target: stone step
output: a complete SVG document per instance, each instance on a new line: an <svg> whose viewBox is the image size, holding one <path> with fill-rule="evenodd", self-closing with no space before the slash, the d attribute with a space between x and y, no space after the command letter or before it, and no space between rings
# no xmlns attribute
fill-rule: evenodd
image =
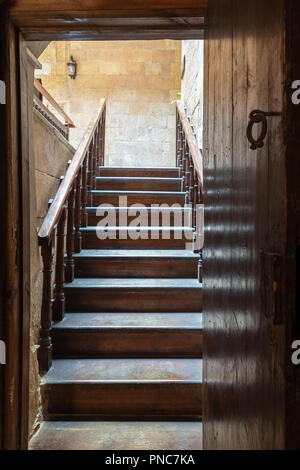
<svg viewBox="0 0 300 470"><path fill-rule="evenodd" d="M113 277L141 277L145 278L149 277L174 278L197 278L198 269L199 255L187 250L123 250L116 250L112 249L108 250L88 250L84 249L78 254L74 254L75 266L75 275L80 278Z"/></svg>
<svg viewBox="0 0 300 470"><path fill-rule="evenodd" d="M66 312L114 312L186 312L197 313L202 311L202 286L197 279L179 279L137 278L96 278L90 279L80 278L76 278L72 283L66 283L64 288L66 300Z"/></svg>
<svg viewBox="0 0 300 470"><path fill-rule="evenodd" d="M166 422L136 421L132 422L116 421L111 422L107 421L85 421L81 422L67 421L51 421L42 423L39 430L31 440L29 450L120 450L184 450L182 451L202 450L202 423L198 422Z"/></svg>
<svg viewBox="0 0 300 470"><path fill-rule="evenodd" d="M85 418L102 419L115 417L124 419L131 418L148 419L153 417L163 419L167 417L171 419L201 419L202 407L202 359L56 359L48 373L43 377L41 387L45 405L44 412L47 419L56 419Z"/></svg>
<svg viewBox="0 0 300 470"><path fill-rule="evenodd" d="M162 358L171 357L202 357L202 314L193 313L124 313L120 314L114 313L70 313L61 321L53 325L52 334L54 357L68 358L73 357L79 358L100 357L158 357Z"/></svg>

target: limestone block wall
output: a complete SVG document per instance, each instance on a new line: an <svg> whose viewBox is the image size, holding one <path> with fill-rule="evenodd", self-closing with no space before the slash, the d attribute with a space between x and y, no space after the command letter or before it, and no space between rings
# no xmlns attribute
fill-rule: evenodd
<svg viewBox="0 0 300 470"><path fill-rule="evenodd" d="M66 172L68 160L72 160L75 150L71 144L61 136L61 134L53 127L49 125L47 121L38 111L34 110L34 143L35 165L36 197L36 210L37 226L40 226L48 210L48 200L56 194L58 188L60 176L63 176Z"/></svg>
<svg viewBox="0 0 300 470"><path fill-rule="evenodd" d="M190 118L195 130L199 147L202 149L203 119L203 69L204 59L203 55L204 49L204 42L199 40L186 40L182 42L182 59L185 55L185 71L181 86L181 98L187 110L187 113Z"/></svg>
<svg viewBox="0 0 300 470"><path fill-rule="evenodd" d="M157 41L114 41L110 42L88 41L52 42L38 59L43 65L41 78L44 86L71 117L76 126L70 133L70 142L77 147L91 116L101 98L106 96L107 106L106 164L116 166L175 166L175 101L181 85L180 77L181 69L181 41L159 40ZM78 64L76 80L69 79L67 64L71 55Z"/></svg>

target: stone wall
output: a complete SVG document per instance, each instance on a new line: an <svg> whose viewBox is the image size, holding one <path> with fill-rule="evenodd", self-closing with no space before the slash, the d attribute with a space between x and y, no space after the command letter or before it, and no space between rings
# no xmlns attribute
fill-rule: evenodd
<svg viewBox="0 0 300 470"><path fill-rule="evenodd" d="M202 149L203 137L202 138L203 130L203 63L204 65L203 49L204 41L196 40L186 40L182 42L182 59L185 55L185 71L181 86L182 87L181 94L181 98L187 111L187 114L190 118L195 130L199 147Z"/></svg>
<svg viewBox="0 0 300 470"><path fill-rule="evenodd" d="M65 174L68 160L72 159L74 154L74 149L61 135L56 129L49 125L47 121L39 112L34 109L33 114L34 168L35 177L32 180L35 187L30 189L37 197L32 198L31 207L32 220L37 222L31 233L31 330L30 345L31 349L30 360L29 415L29 433L31 436L39 422L41 413L40 408L39 376L36 350L36 346L39 342L40 316L41 312L42 290L42 264L37 236L37 232L48 210L48 200L56 195L59 184L59 177Z"/></svg>
<svg viewBox="0 0 300 470"><path fill-rule="evenodd" d="M44 86L70 116L76 125L76 129L71 129L70 142L77 147L91 116L101 98L106 97L107 103L106 164L117 166L175 166L175 107L174 103L180 90L181 56L181 41L158 40L156 41L120 41L104 42L90 41L52 42L45 50L39 59L43 66L41 78ZM69 79L67 63L72 55L78 65L76 80Z"/></svg>

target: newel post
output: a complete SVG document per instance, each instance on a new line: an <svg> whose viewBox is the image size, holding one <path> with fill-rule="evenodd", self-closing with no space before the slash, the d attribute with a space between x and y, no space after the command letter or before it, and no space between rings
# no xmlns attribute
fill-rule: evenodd
<svg viewBox="0 0 300 470"><path fill-rule="evenodd" d="M48 371L52 364L52 345L50 333L51 332L52 312L52 282L53 256L53 237L51 237L48 245L42 246L41 251L43 266L43 287L42 300L41 317L40 338L40 342L38 350L38 358L40 371Z"/></svg>

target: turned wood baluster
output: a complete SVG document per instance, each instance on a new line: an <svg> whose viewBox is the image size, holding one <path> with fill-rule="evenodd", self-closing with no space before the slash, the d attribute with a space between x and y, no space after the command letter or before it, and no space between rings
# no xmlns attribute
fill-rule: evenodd
<svg viewBox="0 0 300 470"><path fill-rule="evenodd" d="M83 161L82 172L82 177L81 196L81 200L82 198L81 205L81 226L83 227L87 227L88 223L87 202L87 180L88 172L87 174L88 168L88 155L86 154Z"/></svg>
<svg viewBox="0 0 300 470"><path fill-rule="evenodd" d="M182 179L183 177L183 163L184 147L184 136L183 129L181 124L180 122L179 131L179 174Z"/></svg>
<svg viewBox="0 0 300 470"><path fill-rule="evenodd" d="M179 131L180 127L180 123L178 111L176 109L176 166L179 167L180 165L180 133Z"/></svg>
<svg viewBox="0 0 300 470"><path fill-rule="evenodd" d="M80 253L82 248L82 244L81 225L81 185L82 169L80 168L76 177L75 183L76 187L75 206L75 228L74 249L75 253Z"/></svg>
<svg viewBox="0 0 300 470"><path fill-rule="evenodd" d="M189 170L190 174L189 181L189 203L190 201L193 205L194 199L193 201L194 183L194 164L193 159L194 158L190 157L190 166Z"/></svg>
<svg viewBox="0 0 300 470"><path fill-rule="evenodd" d="M93 176L93 158L92 143L90 143L88 153L88 162L87 181L87 189L88 203L90 207L93 205L93 196L92 192L93 186L92 188Z"/></svg>
<svg viewBox="0 0 300 470"><path fill-rule="evenodd" d="M100 151L99 128L99 122L96 128L94 136L95 140L95 180L99 173L99 169ZM95 182L95 190L96 188L96 180Z"/></svg>
<svg viewBox="0 0 300 470"><path fill-rule="evenodd" d="M102 138L102 159L101 166L104 166L105 162L105 137L106 119L106 106L105 108L102 117L102 124L101 128Z"/></svg>
<svg viewBox="0 0 300 470"><path fill-rule="evenodd" d="M194 177L193 196L193 227L196 228L196 220L197 202L198 182L198 175L196 170L194 167Z"/></svg>
<svg viewBox="0 0 300 470"><path fill-rule="evenodd" d="M190 154L189 149L188 143L186 143L186 154L185 173L185 194L186 192L185 198L185 202L188 204L190 201L190 191L189 193L190 187L190 160L192 159Z"/></svg>
<svg viewBox="0 0 300 470"><path fill-rule="evenodd" d="M41 251L43 266L43 288L42 299L41 316L40 339L40 344L38 350L38 358L40 371L48 371L52 364L52 345L50 333L51 329L52 313L52 273L53 265L52 267L53 259L53 237L51 237L48 245L42 246Z"/></svg>
<svg viewBox="0 0 300 470"><path fill-rule="evenodd" d="M75 272L75 265L73 257L74 249L74 206L75 190L74 185L71 189L70 194L68 200L68 206L67 235L66 247L67 257L65 273L66 282L71 282L74 280Z"/></svg>
<svg viewBox="0 0 300 470"><path fill-rule="evenodd" d="M103 115L99 124L99 146L100 150L99 163L99 174L100 172L100 167L104 166L104 156L103 137L103 133L104 121L104 117Z"/></svg>
<svg viewBox="0 0 300 470"><path fill-rule="evenodd" d="M182 154L182 176L183 180L182 191L185 192L186 192L186 174L187 156L187 151L186 153L187 144L184 133L183 135L183 139Z"/></svg>
<svg viewBox="0 0 300 470"><path fill-rule="evenodd" d="M66 211L66 207L64 206L58 225L56 235L57 239L56 254L55 281L55 293L53 305L53 319L57 321L61 321L64 317L65 313L65 306L64 283L64 277L65 265L64 261L65 245L65 233Z"/></svg>
<svg viewBox="0 0 300 470"><path fill-rule="evenodd" d="M97 148L96 137L94 133L92 144L92 185L92 189L95 190L96 188L96 183L97 165Z"/></svg>

